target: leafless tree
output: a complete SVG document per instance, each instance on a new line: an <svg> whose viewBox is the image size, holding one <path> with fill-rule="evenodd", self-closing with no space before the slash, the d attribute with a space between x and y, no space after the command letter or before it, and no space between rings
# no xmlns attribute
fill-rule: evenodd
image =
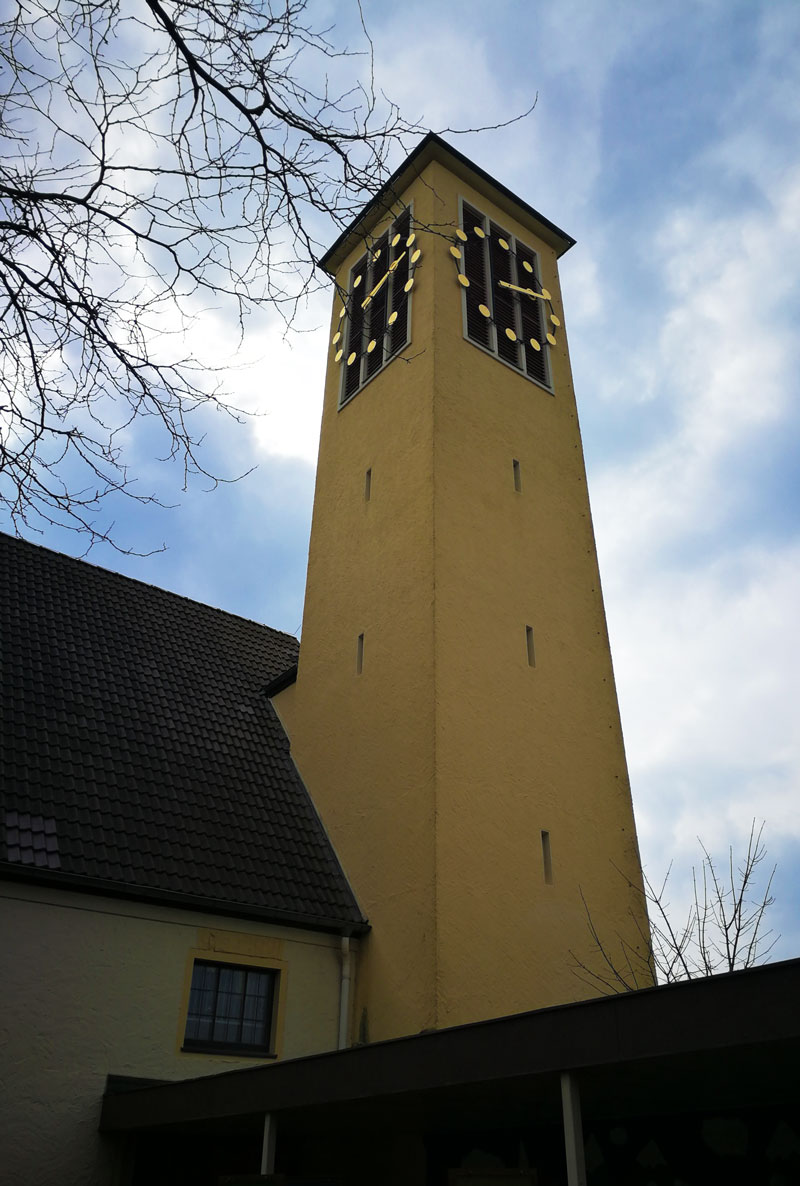
<svg viewBox="0 0 800 1186"><path fill-rule="evenodd" d="M644 894L649 920L649 932L645 933L636 913L632 914L640 942L635 946L620 936L602 936L593 918L589 904L584 900L587 922L595 947L596 960L590 964L572 955L574 969L579 978L603 994L624 992L658 983L669 983L747 968L766 961L779 936L765 928L767 911L773 903L772 886L776 868L763 869L767 851L762 839L764 826L753 821L745 854L737 860L731 847L723 867L699 840L703 857L699 869L693 866L691 899L684 921L674 921L667 895L672 865L658 887L644 877Z"/></svg>
<svg viewBox="0 0 800 1186"><path fill-rule="evenodd" d="M133 421L150 421L162 439L156 452L182 465L184 480L204 472L193 413L213 405L230 413L212 368L184 353L183 332L208 308L233 304L240 332L250 312L269 305L290 323L299 303L320 281L315 270L322 236L346 225L386 179L391 149L417 130L373 86L369 38L361 55L334 47L329 31L313 29L305 0L19 0L0 27L0 501L14 530L36 531L51 523L86 532L88 544L109 536L96 517L105 496L119 491L143 502L156 500L136 487L125 453Z"/></svg>

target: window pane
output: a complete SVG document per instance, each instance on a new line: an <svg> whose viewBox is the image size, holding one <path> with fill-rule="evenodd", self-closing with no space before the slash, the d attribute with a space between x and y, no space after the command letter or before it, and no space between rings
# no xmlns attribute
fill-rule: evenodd
<svg viewBox="0 0 800 1186"><path fill-rule="evenodd" d="M271 990L272 974L259 972L248 972L242 1028L242 1043L254 1045L265 1045L267 1041L268 999L271 1006ZM271 1007L268 1014L271 1019Z"/></svg>
<svg viewBox="0 0 800 1186"><path fill-rule="evenodd" d="M237 1042L240 1036L245 974L241 969L220 968L215 1022L214 1027L214 1040L224 1042Z"/></svg>
<svg viewBox="0 0 800 1186"><path fill-rule="evenodd" d="M272 970L243 968L232 965L214 965L197 962L193 969L185 1036L186 1041L217 1044L222 1048L248 1047L254 1049L269 1050L277 974Z"/></svg>
<svg viewBox="0 0 800 1186"><path fill-rule="evenodd" d="M215 1008L217 969L211 966L195 963L193 970L186 1033L186 1038L205 1039L210 1038Z"/></svg>

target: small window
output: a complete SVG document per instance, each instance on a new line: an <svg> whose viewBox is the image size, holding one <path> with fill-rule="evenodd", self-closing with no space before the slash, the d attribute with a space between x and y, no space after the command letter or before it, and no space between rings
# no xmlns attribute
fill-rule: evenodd
<svg viewBox="0 0 800 1186"><path fill-rule="evenodd" d="M474 208L462 202L463 273L460 278L464 296L465 334L468 339L544 386L551 387L549 348L557 345L557 330L561 323L553 308L550 292L542 287L538 258L535 252Z"/></svg>
<svg viewBox="0 0 800 1186"><path fill-rule="evenodd" d="M542 854L544 879L546 884L552 884L553 880L551 847L549 831L541 830L541 836Z"/></svg>
<svg viewBox="0 0 800 1186"><path fill-rule="evenodd" d="M534 634L533 629L530 625L526 625L525 630L526 650L528 665L535 668L536 662L535 655Z"/></svg>
<svg viewBox="0 0 800 1186"><path fill-rule="evenodd" d="M421 255L412 226L411 209L406 209L358 261L351 271L347 297L339 314L341 326L334 335L335 358L343 368L340 406L346 403L376 374L407 345L409 338L409 296L413 287L415 267Z"/></svg>
<svg viewBox="0 0 800 1186"><path fill-rule="evenodd" d="M195 960L193 969L183 1050L211 1053L237 1053L267 1056L273 1053L273 1029L279 973L272 969Z"/></svg>

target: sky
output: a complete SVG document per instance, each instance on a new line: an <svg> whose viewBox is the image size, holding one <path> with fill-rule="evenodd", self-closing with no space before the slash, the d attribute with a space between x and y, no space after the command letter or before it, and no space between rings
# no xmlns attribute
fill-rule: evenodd
<svg viewBox="0 0 800 1186"><path fill-rule="evenodd" d="M752 820L764 821L769 863L778 863L770 924L780 935L773 957L800 956L800 630L800 488L797 457L800 422L800 4L795 0L677 0L669 5L625 0L494 0L493 4L431 0L394 5L363 0L364 18L374 45L376 83L411 118L436 131L498 124L537 102L531 116L505 129L444 137L578 241L561 262L561 280L603 585L643 864L657 882L673 859L673 901L681 905L688 867L700 858L697 837L720 858L745 847ZM288 339L276 318L251 319L241 345L222 312L208 312L196 330L227 374L236 402L256 414L242 426L216 416L207 418L206 460L217 473L249 476L209 493L196 484L184 495L148 449L147 434L131 434L142 489L153 484L172 505L165 510L122 503L114 507L117 538L150 556L129 556L98 545L91 562L299 634L327 343L330 293L309 302ZM336 42L364 48L356 3L311 1L310 11ZM85 550L82 541L52 531L36 541L76 555Z"/></svg>

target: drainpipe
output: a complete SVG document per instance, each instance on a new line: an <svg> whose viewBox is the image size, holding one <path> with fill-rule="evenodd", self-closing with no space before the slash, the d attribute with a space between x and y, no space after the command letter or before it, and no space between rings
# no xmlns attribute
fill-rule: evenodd
<svg viewBox="0 0 800 1186"><path fill-rule="evenodd" d="M585 1161L580 1099L578 1084L573 1074L563 1071L561 1075L562 1106L568 1186L587 1186L587 1175Z"/></svg>
<svg viewBox="0 0 800 1186"><path fill-rule="evenodd" d="M337 1049L344 1049L347 1045L348 1037L349 1004L351 976L351 961L350 938L344 934L341 938L341 967L340 990L340 1003L338 1037Z"/></svg>

